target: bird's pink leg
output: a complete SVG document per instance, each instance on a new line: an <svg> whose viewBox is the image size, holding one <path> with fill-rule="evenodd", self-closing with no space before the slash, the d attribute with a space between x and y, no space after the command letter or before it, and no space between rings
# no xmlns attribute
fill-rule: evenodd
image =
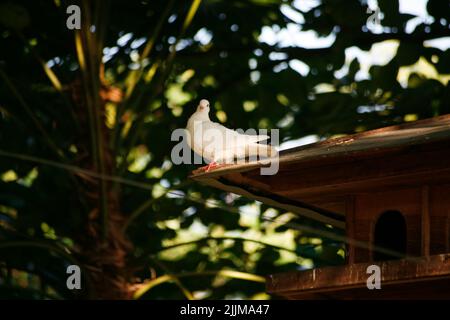
<svg viewBox="0 0 450 320"><path fill-rule="evenodd" d="M214 161L212 162L211 162L206 166L201 167L198 169L203 170L206 172L209 172L209 170L218 166L218 163Z"/></svg>

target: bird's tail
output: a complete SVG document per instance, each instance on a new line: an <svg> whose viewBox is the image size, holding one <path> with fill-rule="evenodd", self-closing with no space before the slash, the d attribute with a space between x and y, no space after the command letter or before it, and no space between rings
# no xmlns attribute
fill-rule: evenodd
<svg viewBox="0 0 450 320"><path fill-rule="evenodd" d="M256 143L262 141L264 141L270 139L270 136L266 135L244 135L247 140L248 143Z"/></svg>
<svg viewBox="0 0 450 320"><path fill-rule="evenodd" d="M258 157L258 159L271 158L277 156L278 152L273 146L266 144L250 143L246 149L246 157Z"/></svg>

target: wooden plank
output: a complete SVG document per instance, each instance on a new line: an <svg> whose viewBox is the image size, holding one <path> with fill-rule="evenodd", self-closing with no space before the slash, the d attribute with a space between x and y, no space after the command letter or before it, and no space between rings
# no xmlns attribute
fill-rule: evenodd
<svg viewBox="0 0 450 320"><path fill-rule="evenodd" d="M271 275L267 276L267 281L266 288L267 292L285 297L296 295L319 293L331 294L333 292L358 288L367 290L366 283L368 276L367 267L373 263L360 263L344 266L330 267ZM450 279L450 254L430 255L428 259L424 258L418 258L414 260L396 260L380 262L376 263L381 267L381 286L398 285L408 283L419 283L425 281L444 279ZM450 287L447 287L447 293L450 294Z"/></svg>
<svg viewBox="0 0 450 320"><path fill-rule="evenodd" d="M430 213L429 206L430 208L429 193L429 187L430 186L426 185L422 187L422 206L421 241L421 252L422 256L428 257L430 254Z"/></svg>
<svg viewBox="0 0 450 320"><path fill-rule="evenodd" d="M354 300L412 300L416 299L425 300L450 300L450 278L436 278L430 279L424 278L417 282L399 283L392 284L388 283L383 285L381 290L369 290L363 287L323 292L314 292L309 293L305 292L298 292L283 296L284 298L291 299L323 299Z"/></svg>
<svg viewBox="0 0 450 320"><path fill-rule="evenodd" d="M355 226L356 219L355 202L355 196L348 196L346 203L346 233L348 238L352 239L356 239L361 240L356 237ZM347 244L347 263L352 264L356 262L355 259L356 247L352 244Z"/></svg>

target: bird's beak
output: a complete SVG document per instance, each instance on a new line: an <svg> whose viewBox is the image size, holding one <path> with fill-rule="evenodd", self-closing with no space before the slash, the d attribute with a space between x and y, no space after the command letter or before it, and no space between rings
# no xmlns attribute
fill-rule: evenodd
<svg viewBox="0 0 450 320"><path fill-rule="evenodd" d="M204 110L206 108L204 106L200 106L200 110Z"/></svg>

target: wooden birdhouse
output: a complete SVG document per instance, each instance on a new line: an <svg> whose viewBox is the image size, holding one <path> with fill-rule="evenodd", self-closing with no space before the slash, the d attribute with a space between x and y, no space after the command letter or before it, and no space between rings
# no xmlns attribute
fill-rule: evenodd
<svg viewBox="0 0 450 320"><path fill-rule="evenodd" d="M269 275L267 279L267 291L272 294L291 299L350 299L373 298L378 299L401 298L450 298L450 116L446 115L411 123L388 127L316 143L280 152L278 173L274 175L260 175L261 164L254 162L221 166L209 172L194 171L192 177L195 181L250 198L345 230L347 240L346 265ZM367 286L367 268L371 265L379 266L381 271L381 289L369 290Z"/></svg>

